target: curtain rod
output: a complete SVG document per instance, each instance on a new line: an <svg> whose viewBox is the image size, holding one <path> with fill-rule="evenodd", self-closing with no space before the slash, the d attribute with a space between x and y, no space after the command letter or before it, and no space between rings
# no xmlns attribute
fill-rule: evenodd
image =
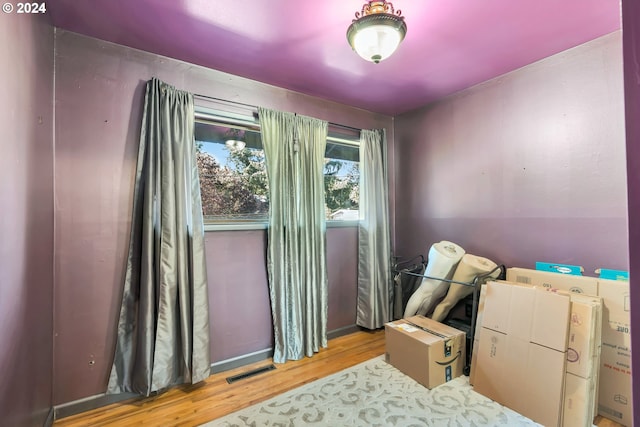
<svg viewBox="0 0 640 427"><path fill-rule="evenodd" d="M257 109L258 107L254 105L244 103L237 101L232 101L210 96L198 94L193 94L194 96L195 97L213 100L215 101L219 101L227 103L239 105L252 108Z"/></svg>
<svg viewBox="0 0 640 427"><path fill-rule="evenodd" d="M193 93L194 97L206 99L223 102L225 103L238 105L240 106L252 108L257 110L259 107L255 105L244 103L237 101L232 101L219 98L205 95L198 94L194 94ZM360 132L362 129L346 125L339 124L331 122L328 122L330 125L354 131Z"/></svg>
<svg viewBox="0 0 640 427"><path fill-rule="evenodd" d="M242 129L256 131L260 132L260 124L256 123L248 122L244 120L227 117L212 117L210 114L196 111L195 116L196 120L201 119L199 120L206 121L213 120L218 123L229 125ZM327 135L327 140L328 140L345 145L360 146L358 141L346 139L331 135Z"/></svg>

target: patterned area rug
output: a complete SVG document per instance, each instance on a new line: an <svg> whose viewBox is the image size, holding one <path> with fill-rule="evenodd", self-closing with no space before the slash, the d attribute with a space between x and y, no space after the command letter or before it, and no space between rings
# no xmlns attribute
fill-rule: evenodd
<svg viewBox="0 0 640 427"><path fill-rule="evenodd" d="M427 389L385 362L381 356L303 386L203 425L207 427L220 426L329 426L333 427L350 426L499 426L538 426L533 421L473 391L466 376L462 376L431 390Z"/></svg>

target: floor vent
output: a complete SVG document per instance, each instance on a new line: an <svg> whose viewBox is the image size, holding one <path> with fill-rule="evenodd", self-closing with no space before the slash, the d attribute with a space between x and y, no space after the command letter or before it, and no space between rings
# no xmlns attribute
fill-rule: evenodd
<svg viewBox="0 0 640 427"><path fill-rule="evenodd" d="M230 384L248 378L276 369L276 367L272 364L270 365L259 368L240 374L226 378L226 381Z"/></svg>

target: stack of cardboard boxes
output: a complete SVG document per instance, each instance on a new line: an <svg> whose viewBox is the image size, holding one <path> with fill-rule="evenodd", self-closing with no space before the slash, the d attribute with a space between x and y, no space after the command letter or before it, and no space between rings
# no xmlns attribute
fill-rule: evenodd
<svg viewBox="0 0 640 427"><path fill-rule="evenodd" d="M477 354L474 370L474 390L496 401L545 426L561 426L563 395L571 303L569 295L549 292L536 287L490 282L486 286L484 313L479 338L479 345L474 350Z"/></svg>
<svg viewBox="0 0 640 427"><path fill-rule="evenodd" d="M602 299L601 348L599 367L597 382L597 413L605 417L624 425L632 426L631 368L629 282L546 272L516 268L509 268L507 272L507 281L511 281L549 288L559 289L591 296L597 296Z"/></svg>
<svg viewBox="0 0 640 427"><path fill-rule="evenodd" d="M488 283L483 287L479 302L472 357L470 382L475 390L545 426L590 426L595 415L599 414L624 425L632 425L629 290L629 283L625 282L525 269L512 268L507 270L507 280ZM413 317L386 324L387 361L428 388L432 388L462 374L465 363L465 338L463 332L421 316Z"/></svg>

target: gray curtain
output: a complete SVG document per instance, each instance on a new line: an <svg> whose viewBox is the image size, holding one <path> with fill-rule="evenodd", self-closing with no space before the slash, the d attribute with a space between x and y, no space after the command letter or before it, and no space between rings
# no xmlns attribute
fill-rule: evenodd
<svg viewBox="0 0 640 427"><path fill-rule="evenodd" d="M274 363L281 363L311 355L326 345L328 283L326 268L326 228L324 198L324 157L327 133L327 122L307 117L260 108L259 114L269 185L270 208L269 217L267 262L274 331Z"/></svg>
<svg viewBox="0 0 640 427"><path fill-rule="evenodd" d="M359 204L360 218L359 225L357 315L356 324L369 329L380 328L391 319L391 308L393 287L391 282L390 261L391 263L388 206L387 172L382 153L386 153L386 135L384 130L362 130L360 142L360 195Z"/></svg>
<svg viewBox="0 0 640 427"><path fill-rule="evenodd" d="M208 301L202 209L194 139L194 111L192 95L153 79L147 83L135 181L132 223L121 310L118 325L115 355L108 386L108 393L132 392L144 395L181 383L195 383L207 378L210 373Z"/></svg>

